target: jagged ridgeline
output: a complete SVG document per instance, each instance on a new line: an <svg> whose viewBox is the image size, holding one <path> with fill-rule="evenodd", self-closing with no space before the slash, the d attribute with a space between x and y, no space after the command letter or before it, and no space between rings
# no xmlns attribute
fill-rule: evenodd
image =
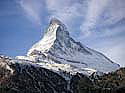
<svg viewBox="0 0 125 93"><path fill-rule="evenodd" d="M53 18L50 22L45 34L44 35L42 39L32 46L29 50L27 54L27 56L17 56L16 58L12 58L2 55L0 55L0 93L119 93L119 91L124 91L124 82L125 78L124 77L125 73L124 72L124 67L119 70L116 70L120 68L121 67L117 64L111 61L111 60L101 53L87 47L76 41L71 37L70 36L68 31L66 27L62 22L55 18ZM109 73L110 74L106 74L104 73ZM112 72L115 71L117 72Z"/></svg>

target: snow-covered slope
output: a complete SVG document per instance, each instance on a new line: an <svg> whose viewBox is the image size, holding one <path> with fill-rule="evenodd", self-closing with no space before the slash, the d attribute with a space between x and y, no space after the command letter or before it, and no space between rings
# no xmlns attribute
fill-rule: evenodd
<svg viewBox="0 0 125 93"><path fill-rule="evenodd" d="M33 45L31 49L29 49L29 50L26 57L22 56L19 56L16 58L21 59L22 59L34 61L38 63L43 62L47 63L48 64L56 64L57 67L57 63L58 64L66 64L72 68L71 70L76 71L73 69L77 69L77 71L92 71L108 72L113 71L119 68L119 65L113 62L105 56L102 54L83 45L79 42L77 42L70 37L68 32L66 26L58 20L54 18L50 21L50 22L49 26L45 33L43 37L40 41Z"/></svg>

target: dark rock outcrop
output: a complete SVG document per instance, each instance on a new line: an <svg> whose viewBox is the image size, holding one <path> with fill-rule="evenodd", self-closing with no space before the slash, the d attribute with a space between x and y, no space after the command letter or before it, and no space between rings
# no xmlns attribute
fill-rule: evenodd
<svg viewBox="0 0 125 93"><path fill-rule="evenodd" d="M9 63L9 60L2 58L0 60L0 64L4 64L4 66L0 65L0 93L68 93L67 86L67 81L62 77L56 73L53 72L47 69L40 67L39 66L28 63ZM10 72L10 69L14 70L13 71L13 73ZM10 67L8 70L7 66Z"/></svg>
<svg viewBox="0 0 125 93"><path fill-rule="evenodd" d="M118 70L114 72L111 72L102 76L95 76L99 78L93 78L93 76L88 77L82 74L78 73L75 75L70 75L70 73L67 74L69 74L71 78L70 80L66 80L63 76L59 75L59 74L52 71L39 66L34 63L30 62L22 62L22 60L15 60L15 63L13 60L6 57L1 57L0 55L0 93L124 93L125 91L125 68L121 68ZM67 73L66 71L65 73Z"/></svg>

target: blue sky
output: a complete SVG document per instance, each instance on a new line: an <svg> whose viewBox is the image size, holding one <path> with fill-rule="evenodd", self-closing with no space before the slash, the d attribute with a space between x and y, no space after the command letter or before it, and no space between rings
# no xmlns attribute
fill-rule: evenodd
<svg viewBox="0 0 125 93"><path fill-rule="evenodd" d="M115 62L120 64L121 66L125 66L125 41L124 43L125 37L125 0L0 0L0 54L4 54L10 56L26 55L27 52L30 47L36 42L41 39L45 29L46 29L49 22L52 17L56 17L66 25L71 36L78 41L82 42L84 46L85 45L89 47L99 51L103 53Z"/></svg>

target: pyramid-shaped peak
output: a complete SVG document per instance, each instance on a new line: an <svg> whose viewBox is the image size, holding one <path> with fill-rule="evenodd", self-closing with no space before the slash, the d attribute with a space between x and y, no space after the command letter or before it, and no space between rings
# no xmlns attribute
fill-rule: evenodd
<svg viewBox="0 0 125 93"><path fill-rule="evenodd" d="M58 19L53 17L50 22L50 26L52 24L56 24L60 26L63 30L66 30L67 29L65 25L59 20Z"/></svg>
<svg viewBox="0 0 125 93"><path fill-rule="evenodd" d="M50 22L50 24L62 24L62 22L56 18L52 18Z"/></svg>
<svg viewBox="0 0 125 93"><path fill-rule="evenodd" d="M85 68L85 72L86 70L89 74L89 68L92 69L103 72L107 72L115 70L120 67L116 64L112 62L112 61L102 54L98 52L87 47L86 47L79 42L77 42L72 38L70 37L69 33L65 28L64 30L65 26L62 22L55 18L52 18L50 22L49 26L45 33L43 37L40 41L33 45L31 49L28 51L27 55L30 60L31 58L31 61L40 62L47 62L53 64L51 63L67 64L71 65L74 69L77 68L78 68L82 73L84 69L82 68ZM76 71L75 69L74 71Z"/></svg>

